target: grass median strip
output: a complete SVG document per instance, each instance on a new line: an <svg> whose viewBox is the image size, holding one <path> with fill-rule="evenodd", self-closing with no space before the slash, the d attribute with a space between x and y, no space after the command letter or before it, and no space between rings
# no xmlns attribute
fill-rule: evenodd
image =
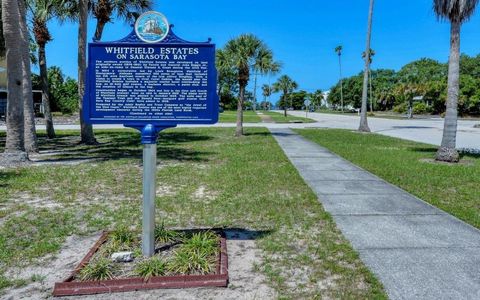
<svg viewBox="0 0 480 300"><path fill-rule="evenodd" d="M270 116L276 124L277 123L296 123L294 122L303 123L311 123L316 122L313 120L308 118L300 117L289 115L288 114L286 118L283 113L278 112L266 111L267 112L262 112L266 115Z"/></svg>
<svg viewBox="0 0 480 300"><path fill-rule="evenodd" d="M219 114L219 123L236 123L237 117L237 112L235 111L225 111ZM253 111L244 111L243 114L243 121L246 123L259 123L261 122L261 118Z"/></svg>
<svg viewBox="0 0 480 300"><path fill-rule="evenodd" d="M437 150L435 146L374 134L363 134L346 130L329 129L295 130L302 135L370 172L393 184L398 186L437 207L480 229L480 203L478 199L478 188L480 184L480 157L476 155L466 155L462 156L463 164L451 165L433 162Z"/></svg>
<svg viewBox="0 0 480 300"><path fill-rule="evenodd" d="M244 138L233 138L234 129L205 128L168 130L161 134L158 150L157 201L157 223L168 228L184 228L215 227L245 229L258 233L256 242L262 254L262 262L254 266L256 271L264 274L280 299L299 299L342 298L359 299L386 298L382 286L359 259L358 255L337 229L330 215L323 210L315 195L304 182L266 129L249 127ZM59 132L56 140L48 141L41 137L42 149L56 148L56 153L50 159L101 158L99 161L67 166L43 166L0 171L0 206L10 212L0 218L0 279L2 287L18 285L18 281L2 279L2 274L8 274L8 270L40 262L45 255L60 251L63 241L70 235L85 235L100 230L134 225L139 229L141 224L141 150L138 133L130 130L96 132L100 145L89 147L76 145L78 132ZM146 273L158 272L156 265L154 270L147 269ZM26 200L18 202L19 196Z"/></svg>

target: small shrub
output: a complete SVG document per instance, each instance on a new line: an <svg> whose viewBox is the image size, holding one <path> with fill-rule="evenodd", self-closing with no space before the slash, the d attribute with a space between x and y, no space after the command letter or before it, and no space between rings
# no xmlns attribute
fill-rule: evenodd
<svg viewBox="0 0 480 300"><path fill-rule="evenodd" d="M195 251L199 252L204 253L208 256L216 254L218 247L219 239L218 235L210 231L195 233L188 239L184 241L182 248L186 250L191 252Z"/></svg>
<svg viewBox="0 0 480 300"><path fill-rule="evenodd" d="M413 107L413 113L416 114L426 114L426 113L430 112L430 110L428 106L424 103L420 102L419 103L415 103Z"/></svg>
<svg viewBox="0 0 480 300"><path fill-rule="evenodd" d="M137 238L135 233L126 226L119 226L118 228L111 233L111 240L120 244L122 244L130 246L136 242Z"/></svg>
<svg viewBox="0 0 480 300"><path fill-rule="evenodd" d="M161 243L169 243L179 241L183 238L182 234L172 230L169 230L165 228L163 222L161 226L156 226L155 231L155 241Z"/></svg>
<svg viewBox="0 0 480 300"><path fill-rule="evenodd" d="M402 113L402 114L407 112L408 108L408 107L407 103L402 103L398 105L396 105L393 109L393 111L398 113Z"/></svg>
<svg viewBox="0 0 480 300"><path fill-rule="evenodd" d="M151 258L143 261L138 264L135 269L135 273L140 276L145 278L145 280L147 280L152 277L165 275L167 268L167 264L162 260L158 257L153 257Z"/></svg>
<svg viewBox="0 0 480 300"><path fill-rule="evenodd" d="M173 258L168 265L168 270L175 273L184 274L200 274L200 275L212 273L215 267L215 256L208 256L205 252L193 251L189 251L184 248L180 248L175 254Z"/></svg>
<svg viewBox="0 0 480 300"><path fill-rule="evenodd" d="M113 276L114 267L112 263L109 259L103 258L91 262L83 268L80 272L79 276L80 280L85 281L106 280L111 279L115 276Z"/></svg>
<svg viewBox="0 0 480 300"><path fill-rule="evenodd" d="M169 270L176 273L185 274L208 274L214 271L218 248L219 239L218 235L213 232L208 231L206 232L201 232L193 234L190 238L186 239L180 248L175 254L173 259L169 262Z"/></svg>

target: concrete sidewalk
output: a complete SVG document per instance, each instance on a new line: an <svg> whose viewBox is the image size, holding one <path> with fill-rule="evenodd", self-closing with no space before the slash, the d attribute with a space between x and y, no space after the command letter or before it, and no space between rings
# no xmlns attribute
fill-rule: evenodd
<svg viewBox="0 0 480 300"><path fill-rule="evenodd" d="M469 225L369 173L288 129L269 129L288 157L308 184L318 196L326 211L332 214L340 230L360 254L362 260L377 276L384 285L391 299L480 299L480 231Z"/></svg>

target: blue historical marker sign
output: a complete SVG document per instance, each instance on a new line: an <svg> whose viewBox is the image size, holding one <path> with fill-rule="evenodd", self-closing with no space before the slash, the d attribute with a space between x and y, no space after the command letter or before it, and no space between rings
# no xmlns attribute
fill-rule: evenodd
<svg viewBox="0 0 480 300"><path fill-rule="evenodd" d="M126 126L140 128L149 125L159 128L173 127L179 124L212 124L218 121L217 73L215 66L215 45L209 42L199 43L187 42L174 34L167 20L162 14L155 12L148 12L139 17L131 34L124 39L114 42L93 42L88 45L89 52L86 91L84 101L84 118L87 123L96 124L122 124Z"/></svg>
<svg viewBox="0 0 480 300"><path fill-rule="evenodd" d="M217 73L215 67L215 45L209 42L201 43L187 42L174 34L165 16L157 12L146 12L139 17L131 34L121 40L114 42L93 42L88 45L89 52L86 88L83 105L85 122L92 124L120 124L140 130L143 147L143 194L142 251L145 256L152 256L154 252L155 196L156 186L155 182L157 152L156 147L157 135L161 130L181 124L212 124L218 121L219 100L217 93Z"/></svg>

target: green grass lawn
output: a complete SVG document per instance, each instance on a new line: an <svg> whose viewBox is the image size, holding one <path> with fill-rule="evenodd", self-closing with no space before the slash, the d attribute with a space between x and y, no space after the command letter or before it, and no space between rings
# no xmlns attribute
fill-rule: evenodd
<svg viewBox="0 0 480 300"><path fill-rule="evenodd" d="M300 134L325 147L357 165L398 186L439 208L480 229L480 203L479 198L480 176L480 156L464 155L462 159L471 165L447 165L424 161L429 159L433 159L437 150L435 146L398 139L375 134L365 134L344 130L319 130L297 130Z"/></svg>
<svg viewBox="0 0 480 300"><path fill-rule="evenodd" d="M293 122L310 123L315 122L314 120L307 118L288 115L287 116L286 118L283 113L282 111L282 113L267 111L268 112L263 112L264 114L269 116L273 119L275 123L288 123Z"/></svg>
<svg viewBox="0 0 480 300"><path fill-rule="evenodd" d="M237 112L235 111L224 111L224 112L220 114L219 121L221 123L236 123L237 117ZM261 119L255 112L251 111L244 111L243 114L243 121L246 123L260 123Z"/></svg>
<svg viewBox="0 0 480 300"><path fill-rule="evenodd" d="M325 298L358 299L386 299L382 286L362 263L357 254L337 229L330 215L325 212L314 194L301 178L267 130L260 128L248 128L246 137L234 138L234 129L205 128L201 129L173 129L161 133L158 150L159 163L157 185L157 222L171 228L214 227L249 229L258 232L257 244L263 256L262 263L254 267L255 271L266 275L267 283L276 290L280 299L316 299ZM67 237L73 235L89 235L99 230L116 228L121 225L141 227L141 189L142 185L141 150L138 133L132 130L96 131L100 146L78 146L78 132L58 132L58 138L50 142L41 137L41 149L54 149L63 151L50 159L83 158L101 158L100 161L68 166L42 166L5 170L0 170L0 279L0 289L8 286L28 284L30 279L19 279L4 275L7 270L16 269L40 262L42 257L59 251ZM0 152L3 146L4 135L0 134Z"/></svg>

